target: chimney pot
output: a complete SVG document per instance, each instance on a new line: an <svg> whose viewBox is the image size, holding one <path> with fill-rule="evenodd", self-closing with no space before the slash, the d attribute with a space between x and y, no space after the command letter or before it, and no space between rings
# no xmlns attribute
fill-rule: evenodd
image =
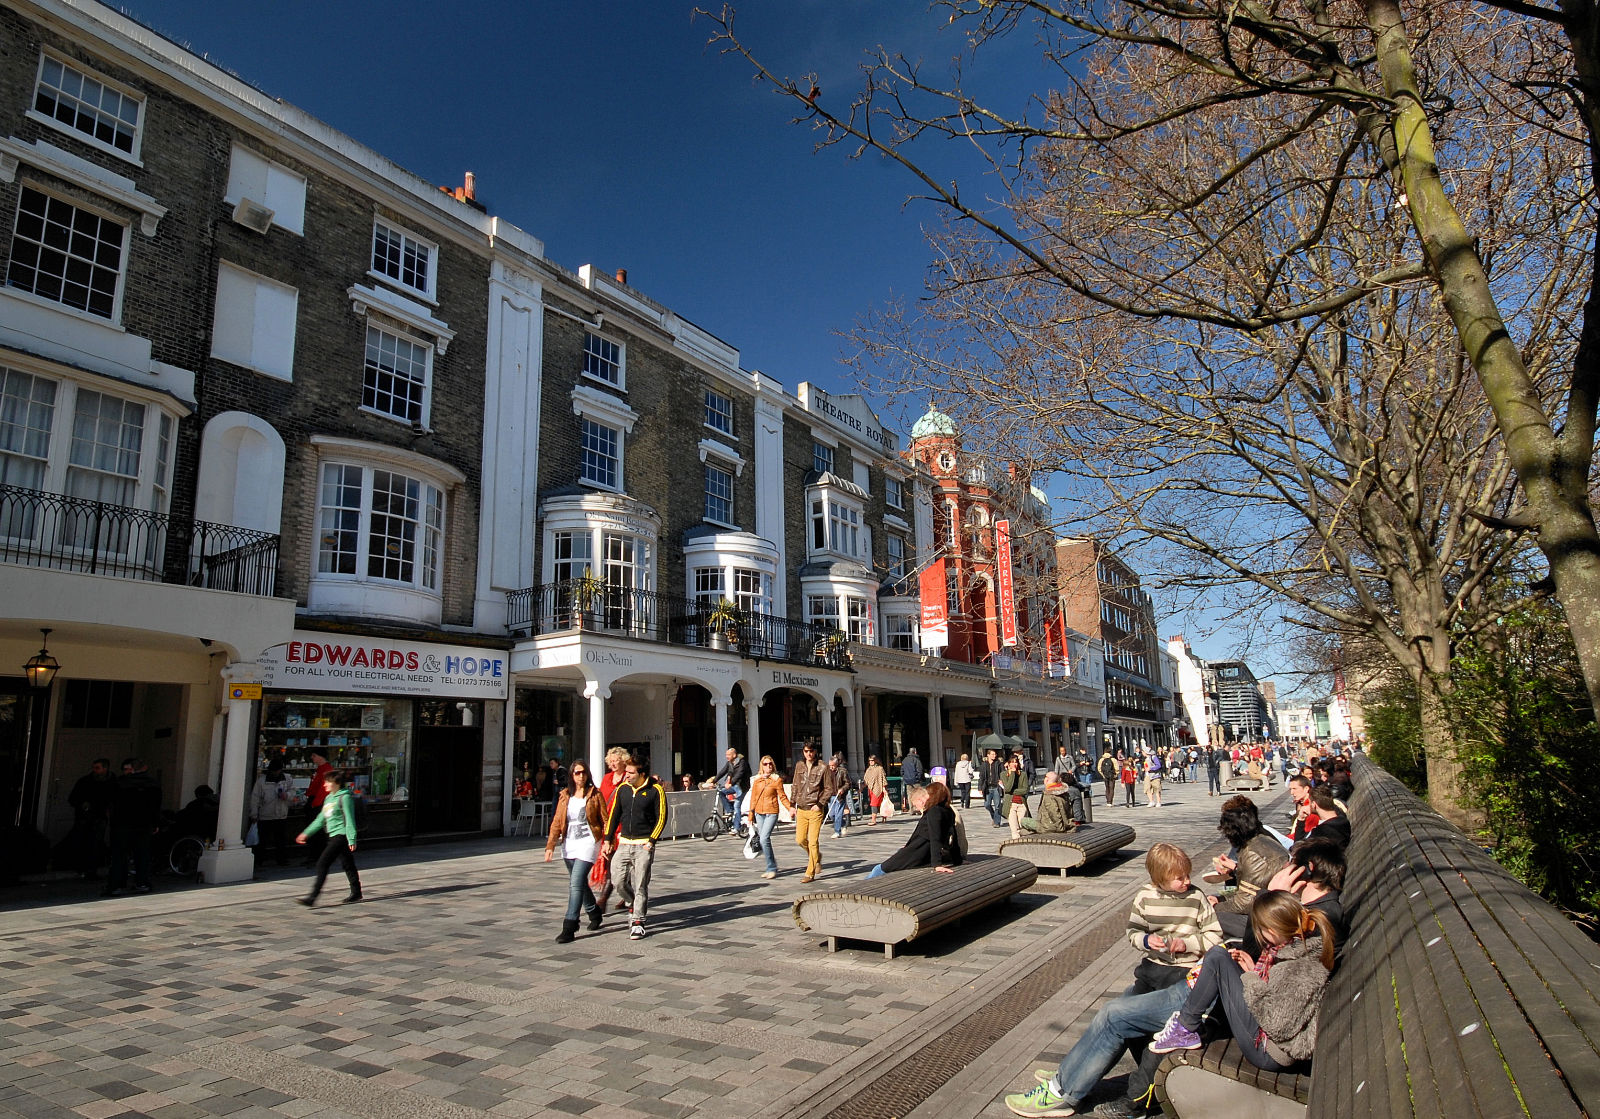
<svg viewBox="0 0 1600 1119"><path fill-rule="evenodd" d="M471 200L475 199L475 173L471 171L466 171L464 181L464 192L466 200Z"/></svg>
<svg viewBox="0 0 1600 1119"><path fill-rule="evenodd" d="M622 285L626 285L628 281L628 274L626 268L622 269L617 269L615 273L615 279L618 284Z"/></svg>

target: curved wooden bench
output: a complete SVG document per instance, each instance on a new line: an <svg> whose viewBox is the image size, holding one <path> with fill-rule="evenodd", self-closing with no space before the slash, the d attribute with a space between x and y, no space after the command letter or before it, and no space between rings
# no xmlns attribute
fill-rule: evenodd
<svg viewBox="0 0 1600 1119"><path fill-rule="evenodd" d="M828 936L828 952L836 952L840 938L883 943L886 957L893 960L898 943L909 941L1012 896L1035 883L1039 871L1026 860L1003 857L973 857L947 874L926 867L896 872L843 887L802 895L793 902L793 917L800 929Z"/></svg>
<svg viewBox="0 0 1600 1119"><path fill-rule="evenodd" d="M1200 1050L1172 1053L1165 1058L1153 1078L1157 1098L1170 1113L1182 1116L1205 1116L1226 1115L1233 1119L1304 1119L1311 1096L1311 1078L1309 1072L1268 1073L1250 1064L1231 1041L1214 1041ZM1241 1087L1254 1090L1242 1093Z"/></svg>
<svg viewBox="0 0 1600 1119"><path fill-rule="evenodd" d="M1123 823L1084 824L1068 833L1038 833L1002 842L999 848L1000 855L1028 860L1039 870L1057 870L1064 878L1069 870L1079 867L1134 843L1136 836L1135 829Z"/></svg>

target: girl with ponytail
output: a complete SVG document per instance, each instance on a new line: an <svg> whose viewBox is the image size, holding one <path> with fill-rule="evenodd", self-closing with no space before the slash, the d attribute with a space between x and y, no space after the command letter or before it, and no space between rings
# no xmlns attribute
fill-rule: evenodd
<svg viewBox="0 0 1600 1119"><path fill-rule="evenodd" d="M1334 963L1336 945L1333 929L1323 912L1307 909L1292 892L1270 890L1260 893L1251 906L1250 919L1258 942L1265 947L1259 960L1238 949L1212 948L1205 956L1184 1004L1156 1035L1149 1048L1156 1053L1199 1048L1202 1043L1197 1031L1202 1018L1220 1001L1236 1045L1253 1065L1268 1071L1282 1072L1313 1056L1318 1013Z"/></svg>

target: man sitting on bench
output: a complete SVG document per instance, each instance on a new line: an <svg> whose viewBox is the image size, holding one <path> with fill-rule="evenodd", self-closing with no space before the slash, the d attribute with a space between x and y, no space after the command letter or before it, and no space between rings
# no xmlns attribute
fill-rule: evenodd
<svg viewBox="0 0 1600 1119"><path fill-rule="evenodd" d="M1081 791L1066 782L1061 774L1051 771L1045 775L1043 790L1036 818L1024 817L1020 822L1024 831L1040 833L1067 833L1084 821L1084 812Z"/></svg>

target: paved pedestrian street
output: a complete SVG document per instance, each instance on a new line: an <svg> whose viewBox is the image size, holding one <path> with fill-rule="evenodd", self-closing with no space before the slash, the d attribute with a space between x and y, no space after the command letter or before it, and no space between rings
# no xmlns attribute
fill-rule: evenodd
<svg viewBox="0 0 1600 1119"><path fill-rule="evenodd" d="M0 897L0 1111L35 1119L306 1119L524 1119L535 1116L949 1117L1008 1115L998 1097L1031 1085L1030 1069L1057 1061L1101 1002L1128 983L1135 956L1122 937L1127 904L1143 877L1142 852L1158 838L1179 842L1198 857L1216 852L1219 799L1205 797L1203 784L1168 784L1164 809L1098 808L1098 819L1134 824L1140 836L1132 849L1062 883L1049 876L1010 904L912 943L890 962L876 945L858 945L829 956L822 938L799 931L790 914L804 860L790 829L779 829L781 877L766 883L735 839L665 841L657 852L647 939L631 943L619 917L565 947L554 943L567 896L564 865L542 863L542 841L512 838L359 853L368 901L340 906L344 881L335 873L317 909L295 905L310 872L267 870L259 882L225 887L177 886L169 878L153 895L99 899L90 883L23 884ZM824 887L858 878L906 839L910 819L824 841ZM965 813L974 852L993 852L1004 836L977 806ZM1255 797L1272 824L1285 818L1281 787Z"/></svg>

